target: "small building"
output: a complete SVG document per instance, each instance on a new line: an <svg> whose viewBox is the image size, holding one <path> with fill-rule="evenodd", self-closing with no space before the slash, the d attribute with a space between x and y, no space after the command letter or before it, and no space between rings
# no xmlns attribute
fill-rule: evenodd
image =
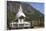
<svg viewBox="0 0 46 31"><path fill-rule="evenodd" d="M16 21L18 22L14 22L10 23L10 27L13 28L21 28L30 27L30 22L25 22L24 20L26 16L23 12L22 9L22 7L21 4L18 12L16 15Z"/></svg>

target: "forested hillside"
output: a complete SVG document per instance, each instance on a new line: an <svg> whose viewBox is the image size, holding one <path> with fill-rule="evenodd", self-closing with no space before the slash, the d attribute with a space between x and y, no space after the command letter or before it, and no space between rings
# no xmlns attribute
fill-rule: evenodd
<svg viewBox="0 0 46 31"><path fill-rule="evenodd" d="M44 26L44 15L38 11L37 9L34 8L29 4L28 3L23 3L23 2L15 2L15 1L11 1L11 2L9 1L7 2L7 24L8 24L8 27L10 22L11 22L16 20L14 20L16 18L16 14L17 13L21 3L23 11L25 14L26 15L25 21L29 21L30 22L30 21L33 21L32 23L35 25L41 25ZM38 24L35 24L35 22L34 21L37 21L36 23L38 23ZM39 21L40 21L40 22ZM39 22L39 23L38 22Z"/></svg>

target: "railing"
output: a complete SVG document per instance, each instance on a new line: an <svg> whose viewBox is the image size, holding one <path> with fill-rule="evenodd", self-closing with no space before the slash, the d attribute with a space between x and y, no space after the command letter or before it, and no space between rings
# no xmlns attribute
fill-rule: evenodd
<svg viewBox="0 0 46 31"><path fill-rule="evenodd" d="M27 22L22 23L18 23L14 22L10 24L10 27L13 28L21 28L30 27L30 23L25 23Z"/></svg>

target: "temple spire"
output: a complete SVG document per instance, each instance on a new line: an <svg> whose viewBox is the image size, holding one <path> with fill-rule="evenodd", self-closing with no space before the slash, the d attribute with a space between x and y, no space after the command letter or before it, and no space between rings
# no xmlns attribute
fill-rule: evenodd
<svg viewBox="0 0 46 31"><path fill-rule="evenodd" d="M16 18L22 17L20 16L26 17L24 13L23 12L21 4L18 12L16 15Z"/></svg>
<svg viewBox="0 0 46 31"><path fill-rule="evenodd" d="M20 3L20 6L19 11L23 12L22 11L22 7Z"/></svg>

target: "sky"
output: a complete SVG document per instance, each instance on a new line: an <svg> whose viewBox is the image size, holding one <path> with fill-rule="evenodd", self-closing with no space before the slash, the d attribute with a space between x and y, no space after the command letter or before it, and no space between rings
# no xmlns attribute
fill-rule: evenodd
<svg viewBox="0 0 46 31"><path fill-rule="evenodd" d="M33 7L39 11L43 14L44 14L44 3L31 3L32 7Z"/></svg>

